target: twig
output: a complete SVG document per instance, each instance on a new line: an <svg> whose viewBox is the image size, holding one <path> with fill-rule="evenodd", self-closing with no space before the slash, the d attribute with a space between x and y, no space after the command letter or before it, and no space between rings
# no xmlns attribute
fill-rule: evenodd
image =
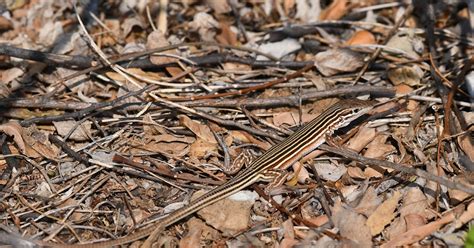
<svg viewBox="0 0 474 248"><path fill-rule="evenodd" d="M323 144L319 148L323 150L337 154L350 159L355 160L368 165L385 167L389 168L405 173L418 176L438 183L452 189L460 190L470 194L474 194L474 190L471 186L465 185L461 183L453 181L437 176L433 175L422 170L391 162L387 161L368 158L362 156L346 149L339 148L333 147Z"/></svg>

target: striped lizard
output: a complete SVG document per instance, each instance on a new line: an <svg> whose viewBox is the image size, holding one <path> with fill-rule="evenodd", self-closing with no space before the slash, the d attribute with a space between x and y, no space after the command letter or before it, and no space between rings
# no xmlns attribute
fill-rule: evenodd
<svg viewBox="0 0 474 248"><path fill-rule="evenodd" d="M34 242L40 247L73 248L102 248L116 246L125 244L142 239L152 234L156 234L168 227L189 216L203 208L211 204L227 197L249 186L258 181L265 180L275 176L275 172L280 172L286 169L293 164L325 142L335 131L342 127L346 126L359 117L367 113L373 107L373 102L359 100L357 99L350 99L341 101L331 106L314 119L305 125L278 144L265 151L262 155L251 162L249 166L244 169L231 179L222 185L218 186L192 201L187 205L173 212L162 219L156 224L137 231L127 236L112 240L94 243L66 245L49 243L40 241Z"/></svg>

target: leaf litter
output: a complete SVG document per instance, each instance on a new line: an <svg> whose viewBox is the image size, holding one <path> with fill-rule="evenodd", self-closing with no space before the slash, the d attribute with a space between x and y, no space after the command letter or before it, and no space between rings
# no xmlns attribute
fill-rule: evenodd
<svg viewBox="0 0 474 248"><path fill-rule="evenodd" d="M410 246L468 246L467 236L474 217L473 190L472 90L471 83L474 39L463 32L474 14L468 7L445 1L441 4L424 6L394 2L380 4L375 1L264 1L157 1L153 2L113 1L74 5L52 1L8 1L2 4L0 22L1 100L0 143L3 155L0 161L0 217L5 228L0 234L13 245L33 239L72 244L126 236L190 202L199 190L206 191L233 178L224 171L245 148L261 154L339 99L356 98L383 103L370 113L370 117L335 133L331 145L364 156L358 160L322 149L314 151L293 166L282 185L264 190L275 202L251 188L209 206L163 231L156 243L163 246L202 247L243 246L290 247L313 246L387 247ZM397 164L398 168L387 167L387 163ZM130 245L141 246L143 239ZM408 174L403 168L416 169ZM263 181L255 187L267 187Z"/></svg>

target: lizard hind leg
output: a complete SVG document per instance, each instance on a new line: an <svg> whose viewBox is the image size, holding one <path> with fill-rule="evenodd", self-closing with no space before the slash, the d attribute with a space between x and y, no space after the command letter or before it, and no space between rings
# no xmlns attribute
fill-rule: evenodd
<svg viewBox="0 0 474 248"><path fill-rule="evenodd" d="M249 148L247 149L243 149L243 151L239 153L239 155L233 160L232 164L228 167L224 167L223 170L226 175L234 175L238 173L242 168L245 168L251 164L252 162L257 156L253 150L253 149Z"/></svg>

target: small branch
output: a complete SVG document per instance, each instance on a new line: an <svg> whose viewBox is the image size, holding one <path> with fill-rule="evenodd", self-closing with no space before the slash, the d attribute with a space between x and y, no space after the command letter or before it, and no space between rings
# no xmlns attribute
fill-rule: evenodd
<svg viewBox="0 0 474 248"><path fill-rule="evenodd" d="M425 179L430 180L445 186L452 189L456 189L474 195L474 188L470 186L457 182L453 181L437 176L431 174L422 170L391 162L387 161L374 159L365 157L353 152L346 149L332 147L324 144L319 147L322 150L334 153L349 159L355 160L368 165L385 167L390 168L397 171L421 177Z"/></svg>

